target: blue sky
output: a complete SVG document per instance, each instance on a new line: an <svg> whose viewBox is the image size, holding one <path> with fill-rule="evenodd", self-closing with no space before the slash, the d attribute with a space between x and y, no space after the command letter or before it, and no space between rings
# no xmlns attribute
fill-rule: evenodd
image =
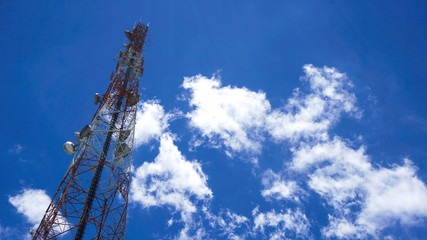
<svg viewBox="0 0 427 240"><path fill-rule="evenodd" d="M113 1L70 2L2 1L0 5L1 93L1 104L0 174L2 182L0 190L0 239L20 239L39 222L41 206L53 196L71 159L62 149L63 143L90 121L96 109L92 100L95 92L103 93L107 89L111 72L115 66L113 60L125 40L123 30L131 28L136 21L150 22L151 40L145 61L145 71L140 83L142 95L135 139L137 144L133 154L134 172L126 235L126 239L296 239L423 239L427 234L427 166L426 51L426 3L419 1L303 1L130 1L118 4ZM163 179L155 185L150 179Z"/></svg>

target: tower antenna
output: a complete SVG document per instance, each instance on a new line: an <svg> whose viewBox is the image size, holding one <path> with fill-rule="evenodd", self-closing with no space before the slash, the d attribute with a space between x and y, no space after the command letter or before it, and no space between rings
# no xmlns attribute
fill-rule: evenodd
<svg viewBox="0 0 427 240"><path fill-rule="evenodd" d="M143 73L144 56L143 55L145 39L147 35L148 26L138 21L132 31L125 31L125 35L129 41L124 52L118 57L116 69L112 72L110 85L103 96L96 94L94 103L99 105L90 123L77 133L78 143L66 142L63 149L70 154L74 154L72 161L65 174L38 228L34 233L33 239L72 239L76 240L87 239L124 239L125 234L126 220L134 138L136 113L139 99L139 80Z"/></svg>

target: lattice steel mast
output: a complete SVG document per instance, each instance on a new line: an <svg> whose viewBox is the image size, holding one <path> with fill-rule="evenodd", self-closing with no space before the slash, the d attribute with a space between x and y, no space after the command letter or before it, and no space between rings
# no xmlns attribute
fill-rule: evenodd
<svg viewBox="0 0 427 240"><path fill-rule="evenodd" d="M100 104L90 124L84 127L80 133L76 133L76 144L68 142L64 145L64 149L67 153L74 154L73 160L66 172L55 195L32 239L55 239L59 236L63 239L72 239L77 240L84 239L124 239L130 177L130 173L137 105L139 98L139 80L143 73L144 58L142 54L149 26L138 22L132 31L125 31L126 37L130 40L124 52L119 52L116 69L112 73L110 78L111 82L104 96L95 95L95 104Z"/></svg>

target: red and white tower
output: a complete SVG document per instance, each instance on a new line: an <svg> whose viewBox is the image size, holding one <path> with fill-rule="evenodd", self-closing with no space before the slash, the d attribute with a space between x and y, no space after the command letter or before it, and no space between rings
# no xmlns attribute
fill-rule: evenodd
<svg viewBox="0 0 427 240"><path fill-rule="evenodd" d="M116 69L112 73L110 78L111 82L107 90L103 96L95 94L95 104L100 104L90 123L83 128L81 132L75 134L75 143L69 142L63 145L66 152L74 155L73 159L38 228L34 234L33 239L70 239L78 240L83 239L124 239L126 222L132 154L137 106L139 99L139 80L143 73L143 66L144 60L143 53L148 26L138 22L132 31L125 31L126 37L131 41L125 45L125 52L119 51Z"/></svg>

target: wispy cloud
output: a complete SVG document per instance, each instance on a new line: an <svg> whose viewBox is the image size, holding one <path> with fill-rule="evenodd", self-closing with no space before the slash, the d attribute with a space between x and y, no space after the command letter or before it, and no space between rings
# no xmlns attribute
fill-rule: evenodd
<svg viewBox="0 0 427 240"><path fill-rule="evenodd" d="M250 234L250 229L249 227L250 221L247 217L237 214L233 212L228 209L222 210L217 214L213 214L205 205L202 208L203 213L203 217L208 220L210 227L216 230L217 235L223 237L225 236L229 239L244 239Z"/></svg>
<svg viewBox="0 0 427 240"><path fill-rule="evenodd" d="M294 95L288 99L288 103L280 109L277 109L267 116L266 127L271 135L275 140L289 140L294 143L305 140L324 140L328 138L328 130L339 120L341 113L348 113L360 118L360 112L355 106L356 98L354 94L349 91L352 87L351 81L343 74L332 68L325 67L321 68L317 68L311 65L305 65L304 70L306 75L300 79L309 83L309 93L304 93L298 88L294 90Z"/></svg>
<svg viewBox="0 0 427 240"><path fill-rule="evenodd" d="M21 153L24 148L21 144L15 144L13 148L9 149L9 151L7 152L19 155Z"/></svg>
<svg viewBox="0 0 427 240"><path fill-rule="evenodd" d="M278 174L274 173L271 169L265 171L262 177L262 184L265 186L261 193L263 197L279 200L286 199L297 201L299 201L302 196L306 195L303 189L299 187L295 181L289 180L284 178Z"/></svg>
<svg viewBox="0 0 427 240"><path fill-rule="evenodd" d="M254 224L254 231L264 234L266 228L270 228L274 229L268 234L269 239L295 239L297 238L310 239L311 235L309 230L310 224L306 216L298 209L294 210L288 209L285 211L277 212L274 210L265 213L259 212L258 207L253 210Z"/></svg>

